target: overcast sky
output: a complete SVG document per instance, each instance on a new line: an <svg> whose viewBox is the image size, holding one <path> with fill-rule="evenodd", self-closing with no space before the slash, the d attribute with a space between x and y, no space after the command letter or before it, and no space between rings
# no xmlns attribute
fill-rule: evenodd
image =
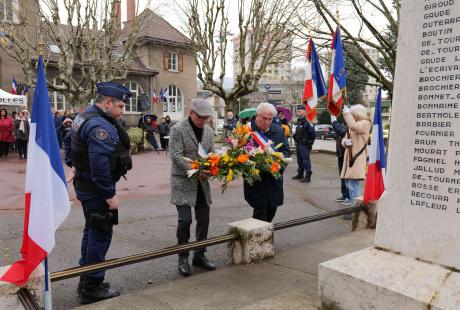
<svg viewBox="0 0 460 310"><path fill-rule="evenodd" d="M184 18L180 16L181 10L177 7L188 0L151 0L150 7L152 9L183 33ZM355 14L349 0L336 0L340 14L341 23L351 31L358 32L360 28L359 18ZM371 18L376 28L383 28L385 24L385 18L368 4L366 4L366 1L361 1L362 4L367 16ZM229 12L229 16L235 16L235 18L230 18L230 32L234 33L238 32L237 18L238 10L237 5L238 1L234 0L230 0L228 5ZM232 55L233 48L231 43L229 43L228 48L226 75L231 76L233 71L232 62ZM122 0L122 15L125 20L126 14L126 0ZM139 0L139 9L142 10L145 6L147 2L146 0ZM303 60L293 61L293 66L303 66ZM391 6L391 0L385 0L390 8ZM372 37L369 33L363 35L365 36Z"/></svg>

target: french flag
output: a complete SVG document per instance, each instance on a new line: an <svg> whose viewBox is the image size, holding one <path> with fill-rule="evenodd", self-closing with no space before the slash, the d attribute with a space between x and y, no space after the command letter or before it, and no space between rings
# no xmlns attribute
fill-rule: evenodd
<svg viewBox="0 0 460 310"><path fill-rule="evenodd" d="M310 38L307 50L306 58L307 58L306 76L306 80L305 84L303 97L302 101L306 106L306 115L309 121L313 121L316 116L316 107L318 103L318 100L326 95L326 87L319 60L314 43L312 38Z"/></svg>
<svg viewBox="0 0 460 310"><path fill-rule="evenodd" d="M382 120L381 95L381 88L379 88L375 105L374 120L372 132L372 136L371 149L369 159L368 169L365 186L363 201L364 203L368 203L370 201L378 201L385 188L384 183L384 179L386 164L384 144Z"/></svg>
<svg viewBox="0 0 460 310"><path fill-rule="evenodd" d="M154 106L157 102L158 97L157 97L155 89L153 90L152 99L152 103Z"/></svg>
<svg viewBox="0 0 460 310"><path fill-rule="evenodd" d="M20 286L24 285L32 272L47 256L55 246L55 232L69 214L70 206L65 177L58 145L51 109L42 57L39 57L37 79L33 100L30 129L26 178L24 230L21 251L22 258L13 264L0 279Z"/></svg>
<svg viewBox="0 0 460 310"><path fill-rule="evenodd" d="M12 94L17 95L18 84L17 83L14 77L13 78L12 83L12 87L11 92Z"/></svg>
<svg viewBox="0 0 460 310"><path fill-rule="evenodd" d="M346 74L344 58L344 54L341 37L340 30L340 26L338 26L334 34L331 46L332 54L331 66L331 70L329 78L328 103L328 109L331 114L337 116L340 114L342 107L342 92L346 87Z"/></svg>

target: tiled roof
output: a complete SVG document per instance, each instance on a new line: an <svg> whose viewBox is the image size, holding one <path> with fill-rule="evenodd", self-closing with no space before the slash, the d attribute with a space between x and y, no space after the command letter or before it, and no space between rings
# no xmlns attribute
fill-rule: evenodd
<svg viewBox="0 0 460 310"><path fill-rule="evenodd" d="M157 40L165 43L178 44L182 44L187 45L191 43L190 39L189 39L160 16L156 14L150 9L146 9L137 17L142 23L138 36L142 38Z"/></svg>

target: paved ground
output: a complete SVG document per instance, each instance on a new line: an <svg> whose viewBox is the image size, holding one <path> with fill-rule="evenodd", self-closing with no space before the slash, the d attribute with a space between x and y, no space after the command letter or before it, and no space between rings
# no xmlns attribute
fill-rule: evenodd
<svg viewBox="0 0 460 310"><path fill-rule="evenodd" d="M108 254L109 259L169 246L176 244L175 231L177 217L176 210L169 202L169 158L163 153L157 154L149 152L134 156L134 168L128 177L128 181L121 181L118 186L118 190L122 204L120 211L120 225L115 229L113 242ZM303 184L289 179L295 172L295 162L288 167L285 185L285 205L279 209L275 222L283 221L341 208L332 199L340 192L335 156L316 152L312 157L314 172L311 184ZM15 159L0 162L1 177L0 183L4 196L0 203L0 265L10 264L19 257L18 251L21 243L23 212L23 198L25 163ZM167 283L181 278L177 273L177 257L165 257L165 258L108 271L107 278L112 284L114 288L121 289L125 294L149 287ZM242 183L237 181L230 185L227 191L222 195L217 183L213 184L213 202L209 237L217 236L227 232L227 223L250 217L252 210L243 199ZM81 233L83 222L80 205L74 198L73 190L70 189L73 205L71 214L58 231L56 247L50 256L50 270L55 271L75 266L78 262ZM276 233L276 251L282 252L299 246L339 236L349 231L349 224L337 219L328 220L285 230ZM54 309L68 309L78 305L75 291L77 279L70 279L53 284ZM226 245L218 245L208 249L208 256L221 268L229 264ZM318 141L332 148L335 141ZM202 272L193 270L194 275Z"/></svg>
<svg viewBox="0 0 460 310"><path fill-rule="evenodd" d="M255 310L281 310L317 309L317 290L318 264L325 261L371 246L374 239L374 230L364 230L357 232L349 233L342 236L312 244L300 244L295 248L276 253L274 257L256 264L246 265L232 265L213 272L208 272L192 277L177 280L168 284L149 288L113 299L78 308L84 310L145 309L166 309L170 310L205 309L213 309L228 310L232 309Z"/></svg>

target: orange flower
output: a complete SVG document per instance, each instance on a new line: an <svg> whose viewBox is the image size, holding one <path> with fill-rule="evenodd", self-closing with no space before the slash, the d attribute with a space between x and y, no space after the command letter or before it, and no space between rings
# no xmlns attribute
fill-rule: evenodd
<svg viewBox="0 0 460 310"><path fill-rule="evenodd" d="M191 165L191 169L199 169L199 164L197 160L196 160L192 162Z"/></svg>
<svg viewBox="0 0 460 310"><path fill-rule="evenodd" d="M219 172L219 168L217 166L213 165L212 165L210 169L210 173L212 176L216 176Z"/></svg>
<svg viewBox="0 0 460 310"><path fill-rule="evenodd" d="M248 155L244 154L241 154L237 156L237 161L240 163L244 163L248 161L249 159Z"/></svg>
<svg viewBox="0 0 460 310"><path fill-rule="evenodd" d="M244 130L245 135L246 134L251 132L251 130L248 126L244 125L246 126L243 126Z"/></svg>
<svg viewBox="0 0 460 310"><path fill-rule="evenodd" d="M213 165L217 165L220 159L220 157L216 155L211 155L213 156L210 156L208 160L209 160L209 162Z"/></svg>
<svg viewBox="0 0 460 310"><path fill-rule="evenodd" d="M237 130L237 134L242 135L244 132L244 127L242 126L240 127L238 127Z"/></svg>
<svg viewBox="0 0 460 310"><path fill-rule="evenodd" d="M271 166L271 170L273 173L277 173L280 169L280 164L277 162L273 162Z"/></svg>

